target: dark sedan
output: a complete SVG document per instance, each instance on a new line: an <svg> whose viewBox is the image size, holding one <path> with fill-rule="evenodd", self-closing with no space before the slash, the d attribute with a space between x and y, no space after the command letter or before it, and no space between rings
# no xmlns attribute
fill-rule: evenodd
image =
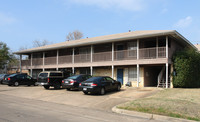
<svg viewBox="0 0 200 122"><path fill-rule="evenodd" d="M10 76L7 74L1 74L0 77L0 83L3 84L3 82L7 76Z"/></svg>
<svg viewBox="0 0 200 122"><path fill-rule="evenodd" d="M106 91L110 91L115 90L119 91L121 87L121 83L112 79L111 77L103 76L99 77L93 77L81 83L80 83L79 87L80 87L79 89L83 91L83 93L87 94L89 93L93 93L91 94L97 93L102 95L105 94Z"/></svg>
<svg viewBox="0 0 200 122"><path fill-rule="evenodd" d="M28 86L32 85L36 85L36 81L38 80L32 78L32 77L26 74L11 74L13 75L9 75L8 78L7 76L3 82L3 84L6 84L10 86L14 85L15 86L24 85L28 85Z"/></svg>
<svg viewBox="0 0 200 122"><path fill-rule="evenodd" d="M78 89L79 88L79 84L84 81L92 77L90 76L92 75L79 74L81 75L77 75L71 76L66 79L62 80L62 87L68 89L66 90L71 90L73 88L77 88Z"/></svg>

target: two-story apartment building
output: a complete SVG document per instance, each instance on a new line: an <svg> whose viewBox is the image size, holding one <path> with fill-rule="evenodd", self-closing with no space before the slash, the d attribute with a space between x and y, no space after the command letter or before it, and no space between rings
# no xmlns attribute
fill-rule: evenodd
<svg viewBox="0 0 200 122"><path fill-rule="evenodd" d="M42 71L49 70L69 70L74 73L79 74L90 74L94 76L110 76L115 79L119 81L123 84L130 83L135 87L146 87L151 86L160 87L160 86L168 88L168 87L172 87L171 82L171 74L173 70L172 63L172 57L174 52L181 49L186 48L192 48L197 49L190 42L175 30L152 30L150 31L136 31L111 35L96 37L64 42L30 49L16 52L21 58L21 69L28 69L33 77L37 77L37 74ZM23 55L29 56L27 60L22 60Z"/></svg>

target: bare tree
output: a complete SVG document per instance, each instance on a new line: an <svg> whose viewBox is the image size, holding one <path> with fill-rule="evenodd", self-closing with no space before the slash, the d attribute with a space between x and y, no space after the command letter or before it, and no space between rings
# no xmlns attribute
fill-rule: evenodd
<svg viewBox="0 0 200 122"><path fill-rule="evenodd" d="M73 40L77 40L82 38L83 37L83 33L78 30L74 30L76 31L71 32L70 31L66 37L67 41Z"/></svg>
<svg viewBox="0 0 200 122"><path fill-rule="evenodd" d="M26 46L21 46L19 49L19 51L26 50L29 48Z"/></svg>
<svg viewBox="0 0 200 122"><path fill-rule="evenodd" d="M33 42L33 47L39 47L44 46L50 44L50 42L46 40L40 41L36 40L34 41Z"/></svg>

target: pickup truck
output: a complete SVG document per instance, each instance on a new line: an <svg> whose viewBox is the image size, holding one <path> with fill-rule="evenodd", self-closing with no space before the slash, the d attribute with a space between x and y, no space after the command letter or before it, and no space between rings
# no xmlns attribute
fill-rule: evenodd
<svg viewBox="0 0 200 122"><path fill-rule="evenodd" d="M42 85L45 89L49 89L51 85L52 87L53 85L54 89L60 89L63 78L64 79L70 76L72 74L68 73L65 73L61 71L45 71L38 74L37 82L37 85Z"/></svg>

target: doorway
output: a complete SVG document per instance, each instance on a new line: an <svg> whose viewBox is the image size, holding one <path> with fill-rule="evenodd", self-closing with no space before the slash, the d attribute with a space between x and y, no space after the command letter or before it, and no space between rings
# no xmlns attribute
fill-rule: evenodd
<svg viewBox="0 0 200 122"><path fill-rule="evenodd" d="M117 69L117 81L121 82L122 85L123 83L123 69Z"/></svg>

